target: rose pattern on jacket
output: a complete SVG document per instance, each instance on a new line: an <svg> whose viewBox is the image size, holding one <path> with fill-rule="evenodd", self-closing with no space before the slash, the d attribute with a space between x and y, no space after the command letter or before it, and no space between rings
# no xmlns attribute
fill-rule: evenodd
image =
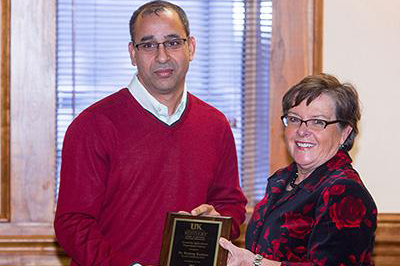
<svg viewBox="0 0 400 266"><path fill-rule="evenodd" d="M290 212L284 214L285 220L285 221L282 225L283 228L287 228L288 232L288 236L290 237L302 239L307 235L309 234L312 228L314 221L311 216L305 216L299 213L294 213Z"/></svg>
<svg viewBox="0 0 400 266"><path fill-rule="evenodd" d="M349 196L344 198L338 203L334 203L330 209L329 213L332 220L336 225L337 229L341 229L345 227L359 227L366 213L366 209L361 199Z"/></svg>

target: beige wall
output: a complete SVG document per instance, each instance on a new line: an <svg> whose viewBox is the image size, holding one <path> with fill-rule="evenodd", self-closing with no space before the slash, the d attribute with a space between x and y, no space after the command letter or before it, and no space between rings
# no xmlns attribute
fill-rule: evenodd
<svg viewBox="0 0 400 266"><path fill-rule="evenodd" d="M380 212L400 212L400 154L400 88L398 80L400 76L400 1L396 0L324 0L324 27L323 68L324 72L334 74L343 81L349 81L355 84L358 90L362 104L362 116L359 135L355 148L352 152L355 167L359 172L376 201Z"/></svg>

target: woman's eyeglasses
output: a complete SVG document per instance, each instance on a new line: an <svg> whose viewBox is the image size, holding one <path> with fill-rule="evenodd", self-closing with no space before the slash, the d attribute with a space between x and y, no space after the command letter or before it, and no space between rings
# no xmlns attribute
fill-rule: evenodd
<svg viewBox="0 0 400 266"><path fill-rule="evenodd" d="M313 119L303 120L297 117L289 115L285 115L281 117L281 119L285 127L300 128L303 122L305 124L308 129L319 131L325 129L328 125L338 123L347 123L344 121L340 120L328 121L321 119Z"/></svg>

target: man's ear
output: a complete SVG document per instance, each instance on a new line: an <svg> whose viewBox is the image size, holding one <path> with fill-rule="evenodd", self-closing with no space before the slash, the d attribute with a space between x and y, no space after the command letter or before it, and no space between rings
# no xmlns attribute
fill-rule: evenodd
<svg viewBox="0 0 400 266"><path fill-rule="evenodd" d="M188 39L189 51L189 58L191 62L194 58L195 51L196 47L196 42L194 37L192 36L191 35Z"/></svg>
<svg viewBox="0 0 400 266"><path fill-rule="evenodd" d="M129 55L130 53L131 64L134 66L138 65L136 64L135 53L135 47L133 43L134 42L130 42L128 45Z"/></svg>

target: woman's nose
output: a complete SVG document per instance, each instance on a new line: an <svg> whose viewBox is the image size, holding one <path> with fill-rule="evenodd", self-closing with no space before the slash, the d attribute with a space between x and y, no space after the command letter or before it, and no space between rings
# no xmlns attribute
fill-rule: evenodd
<svg viewBox="0 0 400 266"><path fill-rule="evenodd" d="M304 136L310 133L309 129L304 121L303 120L297 130L297 134L300 136Z"/></svg>

